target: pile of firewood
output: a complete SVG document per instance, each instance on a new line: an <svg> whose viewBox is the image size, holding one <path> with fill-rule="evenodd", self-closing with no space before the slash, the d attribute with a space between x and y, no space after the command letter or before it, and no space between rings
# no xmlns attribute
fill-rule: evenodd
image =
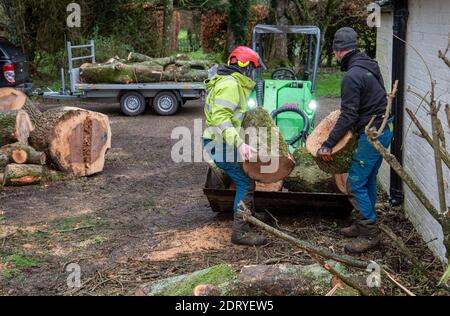
<svg viewBox="0 0 450 316"><path fill-rule="evenodd" d="M94 64L88 63L83 64L80 68L80 78L83 83L100 83L121 84L142 83L165 82L202 82L208 78L208 70L210 66L209 62L201 60L189 60L188 55L179 55L170 57L158 58L153 58L137 53L131 52L126 60L119 57L114 57L104 63L98 63Z"/></svg>
<svg viewBox="0 0 450 316"><path fill-rule="evenodd" d="M20 91L9 88L2 88L0 92L0 184L4 186L20 186L40 183L48 179L54 170L76 177L89 176L103 171L106 153L111 147L111 131L108 116L99 113L77 108L61 107L42 112Z"/></svg>

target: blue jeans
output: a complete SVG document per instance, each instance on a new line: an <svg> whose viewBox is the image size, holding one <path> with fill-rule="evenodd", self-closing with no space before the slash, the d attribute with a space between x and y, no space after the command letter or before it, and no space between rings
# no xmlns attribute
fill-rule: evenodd
<svg viewBox="0 0 450 316"><path fill-rule="evenodd" d="M353 160L349 172L348 184L350 200L354 207L362 216L366 220L376 220L377 218L375 207L377 200L377 179L378 173L383 161L383 158L369 142L366 134L361 134L358 142L358 146L353 158ZM394 134L387 128L384 133L378 138L379 142L387 149L390 145Z"/></svg>
<svg viewBox="0 0 450 316"><path fill-rule="evenodd" d="M255 182L247 176L244 172L238 159L238 151L236 147L227 145L223 143L217 143L211 140L204 139L204 147L213 160L217 167L218 167L224 171L236 185L236 195L234 205L234 214L236 215L240 202L244 200L249 208L253 208L253 199Z"/></svg>

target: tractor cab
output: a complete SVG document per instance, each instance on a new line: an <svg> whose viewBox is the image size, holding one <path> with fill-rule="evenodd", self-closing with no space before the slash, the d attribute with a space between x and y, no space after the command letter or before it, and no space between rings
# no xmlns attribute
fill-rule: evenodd
<svg viewBox="0 0 450 316"><path fill-rule="evenodd" d="M293 51L295 55L292 59L296 59L295 66L291 68L284 67L271 69L267 69L267 66L261 67L253 73L253 78L256 83L256 87L249 100L249 109L259 106L263 107L272 115L284 138L290 146L290 150L294 151L298 146L304 146L307 137L315 127L317 104L315 94L320 51L320 28L312 26L284 26L256 25L253 31L253 48L259 55L264 65L269 58L273 35L287 34L289 45L295 45Z"/></svg>

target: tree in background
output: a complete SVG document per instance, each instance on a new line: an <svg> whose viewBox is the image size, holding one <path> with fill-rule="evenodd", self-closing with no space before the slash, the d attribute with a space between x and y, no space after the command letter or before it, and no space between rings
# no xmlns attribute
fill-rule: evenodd
<svg viewBox="0 0 450 316"><path fill-rule="evenodd" d="M236 46L241 45L245 45L247 37L247 27L250 9L251 1L249 0L229 0L227 12L228 18L228 53L230 53Z"/></svg>

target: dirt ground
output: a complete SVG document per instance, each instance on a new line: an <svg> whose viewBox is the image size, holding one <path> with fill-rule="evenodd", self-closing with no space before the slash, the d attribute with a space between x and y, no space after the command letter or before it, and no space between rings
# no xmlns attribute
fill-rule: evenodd
<svg viewBox="0 0 450 316"><path fill-rule="evenodd" d="M231 216L214 214L210 209L202 190L205 181L206 165L201 163L175 163L171 161L172 130L181 125L192 129L194 119L202 118L202 106L200 102L188 103L175 117L160 117L149 111L143 116L132 118L122 116L117 104L98 104L86 107L110 115L113 137L113 147L108 156L104 173L93 177L52 183L47 185L12 189L0 189L0 295L133 295L140 284L150 281L191 272L222 263L228 263L237 269L245 265L271 263L288 263L309 264L313 262L308 256L285 242L271 237L271 244L259 249L233 246L230 242ZM345 242L336 232L346 223L340 219L304 217L300 216L279 218L279 226L295 236L342 254ZM389 265L394 275L407 284L411 290L426 294L432 293L410 263L392 247L388 241L384 241L382 248L363 257ZM399 211L384 207L382 217L406 242L421 260L432 269L439 271L440 267ZM80 264L83 287L77 290L68 289L66 266L72 263ZM320 118L339 106L338 99L321 99ZM386 294L400 294L386 283ZM66 105L85 107L87 105L70 103Z"/></svg>

